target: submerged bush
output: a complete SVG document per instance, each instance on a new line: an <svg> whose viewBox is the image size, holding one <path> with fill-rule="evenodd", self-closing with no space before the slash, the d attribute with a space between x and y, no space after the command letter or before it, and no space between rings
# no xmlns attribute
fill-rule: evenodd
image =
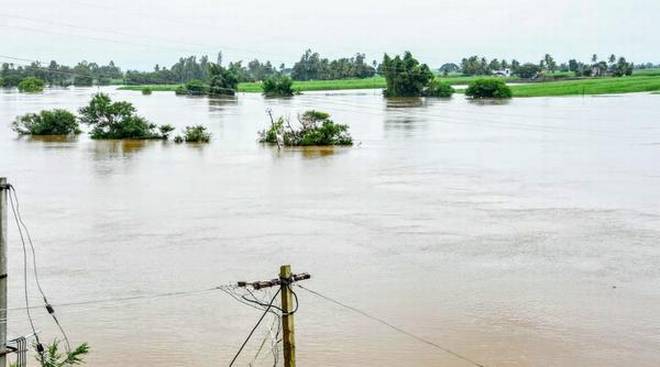
<svg viewBox="0 0 660 367"><path fill-rule="evenodd" d="M152 89L150 87L146 87L142 89L141 92L144 95L151 95L152 93Z"/></svg>
<svg viewBox="0 0 660 367"><path fill-rule="evenodd" d="M188 126L184 129L183 136L177 135L174 139L174 143L183 143L184 141L187 143L209 143L211 139L211 133L208 132L206 127L202 125L197 125L193 126Z"/></svg>
<svg viewBox="0 0 660 367"><path fill-rule="evenodd" d="M477 79L469 84L465 92L465 95L476 99L483 98L489 98L504 99L512 97L512 92L510 88L503 80L497 79Z"/></svg>
<svg viewBox="0 0 660 367"><path fill-rule="evenodd" d="M186 83L184 86L186 94L191 95L204 95L208 94L209 88L209 86L204 83L204 82L200 80L195 79Z"/></svg>
<svg viewBox="0 0 660 367"><path fill-rule="evenodd" d="M122 101L118 102L112 102L109 96L102 93L97 93L92 99L88 105L80 109L80 121L92 127L91 134L92 139L123 139L127 138L138 139L167 139L167 134L173 130L172 126L166 125L159 127L142 117L137 115L135 107L131 103Z"/></svg>
<svg viewBox="0 0 660 367"><path fill-rule="evenodd" d="M290 146L309 146L316 145L320 146L335 145L352 145L353 141L348 131L348 125L342 124L338 124L330 120L330 115L326 113L311 110L298 117L300 128L293 128L289 122L282 117L274 121L271 115L271 128L260 132L260 142L267 143Z"/></svg>
<svg viewBox="0 0 660 367"><path fill-rule="evenodd" d="M19 92L32 93L42 92L45 84L43 80L35 77L28 77L21 80L18 85Z"/></svg>
<svg viewBox="0 0 660 367"><path fill-rule="evenodd" d="M438 97L447 98L452 96L455 91L453 87L450 84L437 79L432 80L424 91L424 96L431 97Z"/></svg>
<svg viewBox="0 0 660 367"><path fill-rule="evenodd" d="M262 86L263 90L263 94L268 97L283 97L292 96L295 94L295 90L293 88L293 82L291 78L287 76L277 75L270 77L264 81Z"/></svg>
<svg viewBox="0 0 660 367"><path fill-rule="evenodd" d="M20 135L68 135L80 133L79 125L74 114L68 111L61 109L56 109L51 111L45 110L38 113L30 113L17 117L12 124L12 129Z"/></svg>
<svg viewBox="0 0 660 367"><path fill-rule="evenodd" d="M209 81L209 87L208 94L212 96L227 95L234 95L239 81L239 76L234 68L225 68L218 64L212 63L208 65Z"/></svg>

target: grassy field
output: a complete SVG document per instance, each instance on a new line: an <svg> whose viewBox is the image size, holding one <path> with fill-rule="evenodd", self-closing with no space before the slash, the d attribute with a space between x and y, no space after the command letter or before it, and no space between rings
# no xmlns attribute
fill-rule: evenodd
<svg viewBox="0 0 660 367"><path fill-rule="evenodd" d="M515 85L511 87L513 92L514 97L566 96L567 95L587 95L610 94L660 91L660 75L638 75L634 76L617 78L601 78L561 81L540 83L532 83L521 85Z"/></svg>
<svg viewBox="0 0 660 367"><path fill-rule="evenodd" d="M651 69L637 70L633 76L618 78L611 77L539 82L512 86L514 97L526 97L607 94L660 91L660 68ZM380 89L385 87L385 81L383 77L378 76L373 78L359 79L294 81L294 88L302 92L309 91L360 89ZM155 92L165 91L170 92L175 91L179 84L171 84L167 85L126 85L118 89L139 91L146 87ZM464 85L476 79L483 78L479 76L451 76L439 78L453 85ZM262 93L261 83L239 83L238 92L257 93ZM508 78L507 81L516 82L515 78Z"/></svg>

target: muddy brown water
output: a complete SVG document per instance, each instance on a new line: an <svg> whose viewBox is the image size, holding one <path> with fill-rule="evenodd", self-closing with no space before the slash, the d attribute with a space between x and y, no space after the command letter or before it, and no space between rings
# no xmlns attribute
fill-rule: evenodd
<svg viewBox="0 0 660 367"><path fill-rule="evenodd" d="M315 92L289 99L265 99L255 94L242 94L234 99L185 98L169 93L142 94L105 88L114 98L131 101L149 120L181 126L202 123L213 133L213 143L201 146L152 141L92 141L84 134L74 139L18 138L7 127L17 114L58 107L74 110L85 104L96 89L49 90L39 96L0 91L0 173L16 185L24 215L37 245L42 282L53 304L202 289L239 280L272 279L283 262L313 275L306 286L359 308L488 366L660 366L660 95L633 94L620 96L515 99L504 103L471 103L459 95L450 100L384 100L378 91ZM73 341L92 344L91 366L226 366L260 313L218 291L182 296L117 301L61 307L57 310ZM461 360L298 289L300 308L296 316L299 366L470 366ZM313 109L331 112L335 120L349 124L357 145L351 148L276 149L256 143L256 132L266 126L266 108L278 115ZM22 253L16 230L9 228L9 307L22 307ZM11 309L8 326L10 337L29 332L24 310ZM34 310L36 324L45 340L59 335L43 310ZM268 328L260 328L239 364L249 364ZM273 365L273 356L265 351L255 365ZM30 286L31 302L39 303L35 287Z"/></svg>

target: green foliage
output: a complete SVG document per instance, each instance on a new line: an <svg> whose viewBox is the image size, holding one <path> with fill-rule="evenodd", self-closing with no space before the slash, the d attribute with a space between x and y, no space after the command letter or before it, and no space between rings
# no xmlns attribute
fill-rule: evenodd
<svg viewBox="0 0 660 367"><path fill-rule="evenodd" d="M73 84L74 86L83 87L92 86L93 84L94 78L90 75L77 75L74 77Z"/></svg>
<svg viewBox="0 0 660 367"><path fill-rule="evenodd" d="M436 97L447 98L452 96L455 90L449 83L442 81L436 78L430 82L428 86L424 91L424 96L431 97Z"/></svg>
<svg viewBox="0 0 660 367"><path fill-rule="evenodd" d="M263 94L268 97L281 97L292 96L295 94L295 90L293 88L293 83L292 79L287 76L276 75L270 77L264 81L262 86L263 90Z"/></svg>
<svg viewBox="0 0 660 367"><path fill-rule="evenodd" d="M187 143L209 143L211 139L211 133L208 132L206 127L202 125L196 125L194 126L187 126L184 131L184 137L177 136L174 141L178 143L184 141Z"/></svg>
<svg viewBox="0 0 660 367"><path fill-rule="evenodd" d="M538 65L530 63L525 63L517 68L515 71L515 75L519 76L521 78L526 79L530 79L535 77L540 73L541 69Z"/></svg>
<svg viewBox="0 0 660 367"><path fill-rule="evenodd" d="M192 95L204 95L208 94L209 90L209 86L204 83L204 82L200 80L195 79L186 83L184 87L185 89L185 94Z"/></svg>
<svg viewBox="0 0 660 367"><path fill-rule="evenodd" d="M307 81L305 80L333 80L351 78L368 78L374 76L376 72L375 68L365 62L366 54L357 53L353 58L343 58L331 61L326 58L321 58L320 54L307 49L299 61L295 63L291 71L292 78L295 80Z"/></svg>
<svg viewBox="0 0 660 367"><path fill-rule="evenodd" d="M97 93L92 99L88 105L80 109L80 121L91 126L91 137L94 139L123 139L127 138L136 139L166 139L168 135L157 132L157 125L149 122L143 117L136 115L136 108L130 103L122 101L118 102L112 102L109 96L102 93Z"/></svg>
<svg viewBox="0 0 660 367"><path fill-rule="evenodd" d="M488 75L491 73L490 64L486 58L474 55L467 58L463 58L461 62L461 70L463 74L471 76L476 75Z"/></svg>
<svg viewBox="0 0 660 367"><path fill-rule="evenodd" d="M84 357L89 354L90 348L88 344L84 343L78 346L69 352L60 352L58 339L54 341L46 347L43 355L37 355L36 359L42 367L67 367L81 365L85 364Z"/></svg>
<svg viewBox="0 0 660 367"><path fill-rule="evenodd" d="M35 93L42 92L45 84L43 80L35 77L28 77L22 80L18 83L18 88L20 92L29 93Z"/></svg>
<svg viewBox="0 0 660 367"><path fill-rule="evenodd" d="M512 91L503 80L497 79L479 79L470 83L464 94L475 99L486 98L504 99L512 97Z"/></svg>
<svg viewBox="0 0 660 367"><path fill-rule="evenodd" d="M217 64L211 63L208 68L210 80L209 83L209 95L234 95L239 81L237 71L233 68L225 68Z"/></svg>
<svg viewBox="0 0 660 367"><path fill-rule="evenodd" d="M144 87L146 88L142 88L141 93L144 95L151 95L152 93L152 89L149 87Z"/></svg>
<svg viewBox="0 0 660 367"><path fill-rule="evenodd" d="M282 116L275 121L271 120L271 127L261 132L260 142L264 143L281 144L288 146L317 146L340 145L353 145L352 138L348 132L348 126L343 124L338 124L330 120L330 115L326 113L312 110L304 113L299 119L300 127L296 129L292 127Z"/></svg>
<svg viewBox="0 0 660 367"><path fill-rule="evenodd" d="M56 109L51 111L44 110L39 113L30 113L17 117L12 124L12 129L20 135L63 135L78 134L81 132L75 115L68 111L60 109Z"/></svg>
<svg viewBox="0 0 660 367"><path fill-rule="evenodd" d="M384 91L385 96L392 97L397 97L422 96L425 90L434 77L429 67L425 64L421 64L414 58L410 52L406 52L403 58L397 55L393 60L385 53L382 65L382 72L386 79L387 88Z"/></svg>

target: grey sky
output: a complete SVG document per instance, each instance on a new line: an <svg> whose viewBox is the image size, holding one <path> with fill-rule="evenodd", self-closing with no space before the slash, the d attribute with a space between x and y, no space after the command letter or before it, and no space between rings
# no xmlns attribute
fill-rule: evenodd
<svg viewBox="0 0 660 367"><path fill-rule="evenodd" d="M123 68L151 69L155 63L170 66L182 55L209 54L213 60L218 50L222 50L227 60L260 58L291 65L308 47L327 57L349 56L359 51L367 53L368 60L381 59L383 51L394 54L410 49L419 59L433 67L473 54L524 61L539 61L547 51L560 61L573 57L587 61L593 52L605 57L613 52L635 62L660 62L660 0L563 0L541 1L519 0L408 0L404 1L346 0L291 0L287 1L237 0L111 0L103 2L88 0L0 0L0 55L43 60L55 59L62 63L73 64L82 59L104 63L112 59Z"/></svg>

